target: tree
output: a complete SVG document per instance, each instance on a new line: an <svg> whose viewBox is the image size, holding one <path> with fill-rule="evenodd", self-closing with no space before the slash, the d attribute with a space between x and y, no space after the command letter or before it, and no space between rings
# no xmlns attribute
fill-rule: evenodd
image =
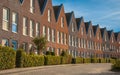
<svg viewBox="0 0 120 75"><path fill-rule="evenodd" d="M34 44L35 44L37 49L37 53L40 55L42 53L42 49L43 51L46 47L47 41L45 37L41 36L42 37L35 37L33 40Z"/></svg>

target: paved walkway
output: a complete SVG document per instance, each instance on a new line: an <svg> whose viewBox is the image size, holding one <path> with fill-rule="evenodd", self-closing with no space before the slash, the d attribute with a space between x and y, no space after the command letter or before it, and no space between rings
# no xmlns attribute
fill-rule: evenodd
<svg viewBox="0 0 120 75"><path fill-rule="evenodd" d="M76 64L62 65L47 66L34 67L30 68L19 68L7 70L0 71L0 75L120 75L120 73L111 72L110 70L111 68L111 64L108 64L104 63L102 64Z"/></svg>

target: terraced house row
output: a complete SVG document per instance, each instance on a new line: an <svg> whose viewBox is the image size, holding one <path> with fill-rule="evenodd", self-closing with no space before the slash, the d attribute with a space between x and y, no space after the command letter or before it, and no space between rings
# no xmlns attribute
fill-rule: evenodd
<svg viewBox="0 0 120 75"><path fill-rule="evenodd" d="M65 13L63 4L56 6L52 6L52 1L50 0L0 0L0 44L2 44L2 46L8 46L12 47L16 50L18 48L22 48L28 53L31 51L36 51L34 48L34 44L32 41L33 38L39 36L46 36L46 38L48 41L46 51L51 51L55 52L56 55L60 55L61 51L65 50L66 51L74 57L78 56L79 57L90 58L88 57L108 58L113 57L120 58L120 34L118 31L117 33L113 32L113 30L108 31L106 28L100 28L99 25L92 25L92 21L86 22L85 23L83 17L77 18L75 18L75 15L73 11L68 13Z"/></svg>

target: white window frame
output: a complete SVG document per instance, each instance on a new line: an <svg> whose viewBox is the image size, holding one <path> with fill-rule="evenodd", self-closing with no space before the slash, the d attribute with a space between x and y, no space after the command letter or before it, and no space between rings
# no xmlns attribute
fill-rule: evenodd
<svg viewBox="0 0 120 75"><path fill-rule="evenodd" d="M18 14L16 12L12 12L12 26L15 25L16 27L16 32L15 30L14 32L12 27L12 32L17 33L18 29Z"/></svg>
<svg viewBox="0 0 120 75"><path fill-rule="evenodd" d="M36 26L36 36L40 36L40 25L37 21Z"/></svg>
<svg viewBox="0 0 120 75"><path fill-rule="evenodd" d="M48 9L48 22L51 22L51 11L52 10Z"/></svg>
<svg viewBox="0 0 120 75"><path fill-rule="evenodd" d="M34 5L34 1L36 0L30 0L30 12L33 13L34 13L34 7L35 9Z"/></svg>
<svg viewBox="0 0 120 75"><path fill-rule="evenodd" d="M33 37L34 31L34 27L33 29L34 25L34 24L33 20L30 20L30 37Z"/></svg>
<svg viewBox="0 0 120 75"><path fill-rule="evenodd" d="M64 26L64 17L61 17L61 28L65 27Z"/></svg>
<svg viewBox="0 0 120 75"><path fill-rule="evenodd" d="M25 17L23 17L23 35L27 35L28 30L27 32L28 29L27 24L27 18Z"/></svg>
<svg viewBox="0 0 120 75"><path fill-rule="evenodd" d="M48 41L50 41L50 35L51 31L50 33L50 28L48 26Z"/></svg>

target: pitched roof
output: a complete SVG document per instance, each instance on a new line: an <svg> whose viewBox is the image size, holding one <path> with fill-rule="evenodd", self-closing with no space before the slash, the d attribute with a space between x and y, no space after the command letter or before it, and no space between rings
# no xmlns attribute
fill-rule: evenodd
<svg viewBox="0 0 120 75"><path fill-rule="evenodd" d="M77 28L79 31L81 23L83 19L83 17L79 18L76 18Z"/></svg>
<svg viewBox="0 0 120 75"><path fill-rule="evenodd" d="M39 1L40 11L41 9L41 13L42 15L44 11L47 4L48 0L37 0Z"/></svg>
<svg viewBox="0 0 120 75"><path fill-rule="evenodd" d="M115 34L115 39L117 40L119 33L120 32L113 33Z"/></svg>
<svg viewBox="0 0 120 75"><path fill-rule="evenodd" d="M113 30L107 31L108 33L109 40L111 38Z"/></svg>
<svg viewBox="0 0 120 75"><path fill-rule="evenodd" d="M105 28L100 28L102 38L103 38L105 30L107 29Z"/></svg>
<svg viewBox="0 0 120 75"><path fill-rule="evenodd" d="M94 26L93 25L93 29L94 35L96 35L98 27L100 26L98 25Z"/></svg>
<svg viewBox="0 0 120 75"><path fill-rule="evenodd" d="M90 22L85 22L86 33L88 33L88 30L91 22L89 21Z"/></svg>
<svg viewBox="0 0 120 75"><path fill-rule="evenodd" d="M70 21L71 23L72 16L74 12L73 11L69 13L65 13L66 17L67 24L69 27Z"/></svg>

